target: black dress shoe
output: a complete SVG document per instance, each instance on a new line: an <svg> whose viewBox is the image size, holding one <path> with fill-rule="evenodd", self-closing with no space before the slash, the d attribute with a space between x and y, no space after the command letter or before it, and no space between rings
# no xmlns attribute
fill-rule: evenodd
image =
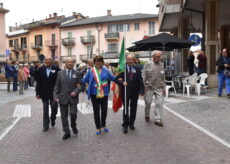
<svg viewBox="0 0 230 164"><path fill-rule="evenodd" d="M123 133L128 133L128 128L127 127L123 127Z"/></svg>
<svg viewBox="0 0 230 164"><path fill-rule="evenodd" d="M72 130L75 135L78 134L78 129L76 128L72 128Z"/></svg>
<svg viewBox="0 0 230 164"><path fill-rule="evenodd" d="M131 125L129 126L130 130L135 130L135 129L134 125Z"/></svg>
<svg viewBox="0 0 230 164"><path fill-rule="evenodd" d="M63 140L65 140L71 137L70 133L65 133L63 137Z"/></svg>
<svg viewBox="0 0 230 164"><path fill-rule="evenodd" d="M43 132L47 132L49 129L50 128L43 128Z"/></svg>
<svg viewBox="0 0 230 164"><path fill-rule="evenodd" d="M56 126L55 125L55 121L52 121L51 124L52 127Z"/></svg>
<svg viewBox="0 0 230 164"><path fill-rule="evenodd" d="M162 127L163 127L163 123L161 122L157 122L156 120L155 125Z"/></svg>

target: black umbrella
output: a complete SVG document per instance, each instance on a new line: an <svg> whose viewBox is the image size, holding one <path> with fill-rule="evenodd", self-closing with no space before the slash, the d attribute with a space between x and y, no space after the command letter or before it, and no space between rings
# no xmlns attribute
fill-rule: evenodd
<svg viewBox="0 0 230 164"><path fill-rule="evenodd" d="M138 45L132 46L126 49L130 52L144 51L148 51L161 50L162 52L163 48L164 47L147 47L142 44ZM164 51L171 51L174 49L170 49L166 47L165 46Z"/></svg>
<svg viewBox="0 0 230 164"><path fill-rule="evenodd" d="M163 50L168 48L169 49L175 49L190 48L194 43L194 42L177 37L166 33L162 33L157 35L135 42L135 44L136 46L141 47L144 49L151 49L155 47L162 47L163 49Z"/></svg>

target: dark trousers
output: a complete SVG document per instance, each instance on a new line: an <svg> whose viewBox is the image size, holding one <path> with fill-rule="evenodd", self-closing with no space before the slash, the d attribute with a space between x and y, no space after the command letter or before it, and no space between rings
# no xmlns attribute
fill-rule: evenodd
<svg viewBox="0 0 230 164"><path fill-rule="evenodd" d="M18 84L17 81L18 83L17 78L19 77L16 76L14 77L13 78L13 91L17 91L18 89Z"/></svg>
<svg viewBox="0 0 230 164"><path fill-rule="evenodd" d="M134 125L134 124L136 117L137 106L138 100L138 94L136 93L132 93L134 94L131 94L127 96L126 105L126 109L123 110L123 122L122 126L127 128L130 125ZM122 100L123 98L123 105L125 109L125 100L123 96Z"/></svg>
<svg viewBox="0 0 230 164"><path fill-rule="evenodd" d="M93 106L94 114L94 118L95 124L97 129L100 129L102 127L106 127L106 119L107 115L108 101L108 96L106 96L103 98L96 98L96 95L91 95L91 101ZM101 110L101 114L100 112Z"/></svg>
<svg viewBox="0 0 230 164"><path fill-rule="evenodd" d="M74 128L76 128L77 111L76 106L78 105L74 104L76 105L70 104L60 104L60 108L62 123L64 133L70 133L69 125L68 116L70 112L70 118L72 130Z"/></svg>
<svg viewBox="0 0 230 164"><path fill-rule="evenodd" d="M56 118L56 116L58 108L58 103L54 101L52 100L54 99L50 99L44 100L44 99L42 100L43 104L43 128L49 128L49 124L51 119L51 122L55 122ZM49 116L49 104L51 107L51 115L49 119Z"/></svg>

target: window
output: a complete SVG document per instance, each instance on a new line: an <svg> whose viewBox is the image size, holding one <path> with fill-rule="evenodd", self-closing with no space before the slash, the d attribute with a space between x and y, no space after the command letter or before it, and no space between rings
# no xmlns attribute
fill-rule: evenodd
<svg viewBox="0 0 230 164"><path fill-rule="evenodd" d="M9 40L9 47L13 47L14 45L13 40Z"/></svg>
<svg viewBox="0 0 230 164"><path fill-rule="evenodd" d="M72 56L72 48L68 48L68 55L69 57Z"/></svg>
<svg viewBox="0 0 230 164"><path fill-rule="evenodd" d="M129 24L116 24L118 25L115 24L113 25L108 25L108 33L113 33L118 32L129 31Z"/></svg>
<svg viewBox="0 0 230 164"><path fill-rule="evenodd" d="M27 38L25 37L21 37L21 48L27 48Z"/></svg>
<svg viewBox="0 0 230 164"><path fill-rule="evenodd" d="M56 35L54 34L52 34L51 38L52 36L52 45L56 45L55 44Z"/></svg>
<svg viewBox="0 0 230 164"><path fill-rule="evenodd" d="M114 52L112 53L117 52L118 52L118 44L116 43L110 43L112 44L108 44L108 52L110 53Z"/></svg>
<svg viewBox="0 0 230 164"><path fill-rule="evenodd" d="M35 46L42 46L43 45L42 42L42 35L36 35L35 38Z"/></svg>
<svg viewBox="0 0 230 164"><path fill-rule="evenodd" d="M52 59L55 60L55 49L52 49L51 52Z"/></svg>
<svg viewBox="0 0 230 164"><path fill-rule="evenodd" d="M108 33L111 33L118 32L118 26L116 25L108 25Z"/></svg>
<svg viewBox="0 0 230 164"><path fill-rule="evenodd" d="M139 23L134 23L134 30L137 31L139 30Z"/></svg>
<svg viewBox="0 0 230 164"><path fill-rule="evenodd" d="M18 47L19 43L18 45L18 39L14 39L14 47Z"/></svg>
<svg viewBox="0 0 230 164"><path fill-rule="evenodd" d="M129 31L129 24L123 24L123 30L125 31Z"/></svg>
<svg viewBox="0 0 230 164"><path fill-rule="evenodd" d="M72 38L72 32L68 32L68 38Z"/></svg>
<svg viewBox="0 0 230 164"><path fill-rule="evenodd" d="M149 22L149 35L154 35L155 33L155 22Z"/></svg>

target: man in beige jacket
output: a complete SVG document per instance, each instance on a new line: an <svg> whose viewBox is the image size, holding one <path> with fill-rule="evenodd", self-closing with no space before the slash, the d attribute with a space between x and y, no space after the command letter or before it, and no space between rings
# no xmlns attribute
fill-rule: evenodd
<svg viewBox="0 0 230 164"><path fill-rule="evenodd" d="M163 126L162 119L162 112L164 99L165 91L165 85L166 87L165 80L165 75L163 63L159 62L161 61L162 52L160 51L154 51L152 56L153 60L146 63L144 66L142 74L144 82L145 88L145 97L144 95L145 103L145 118L146 122L149 122L150 118L150 109L153 98L153 94L155 97L155 104L154 115L155 125L162 126Z"/></svg>

